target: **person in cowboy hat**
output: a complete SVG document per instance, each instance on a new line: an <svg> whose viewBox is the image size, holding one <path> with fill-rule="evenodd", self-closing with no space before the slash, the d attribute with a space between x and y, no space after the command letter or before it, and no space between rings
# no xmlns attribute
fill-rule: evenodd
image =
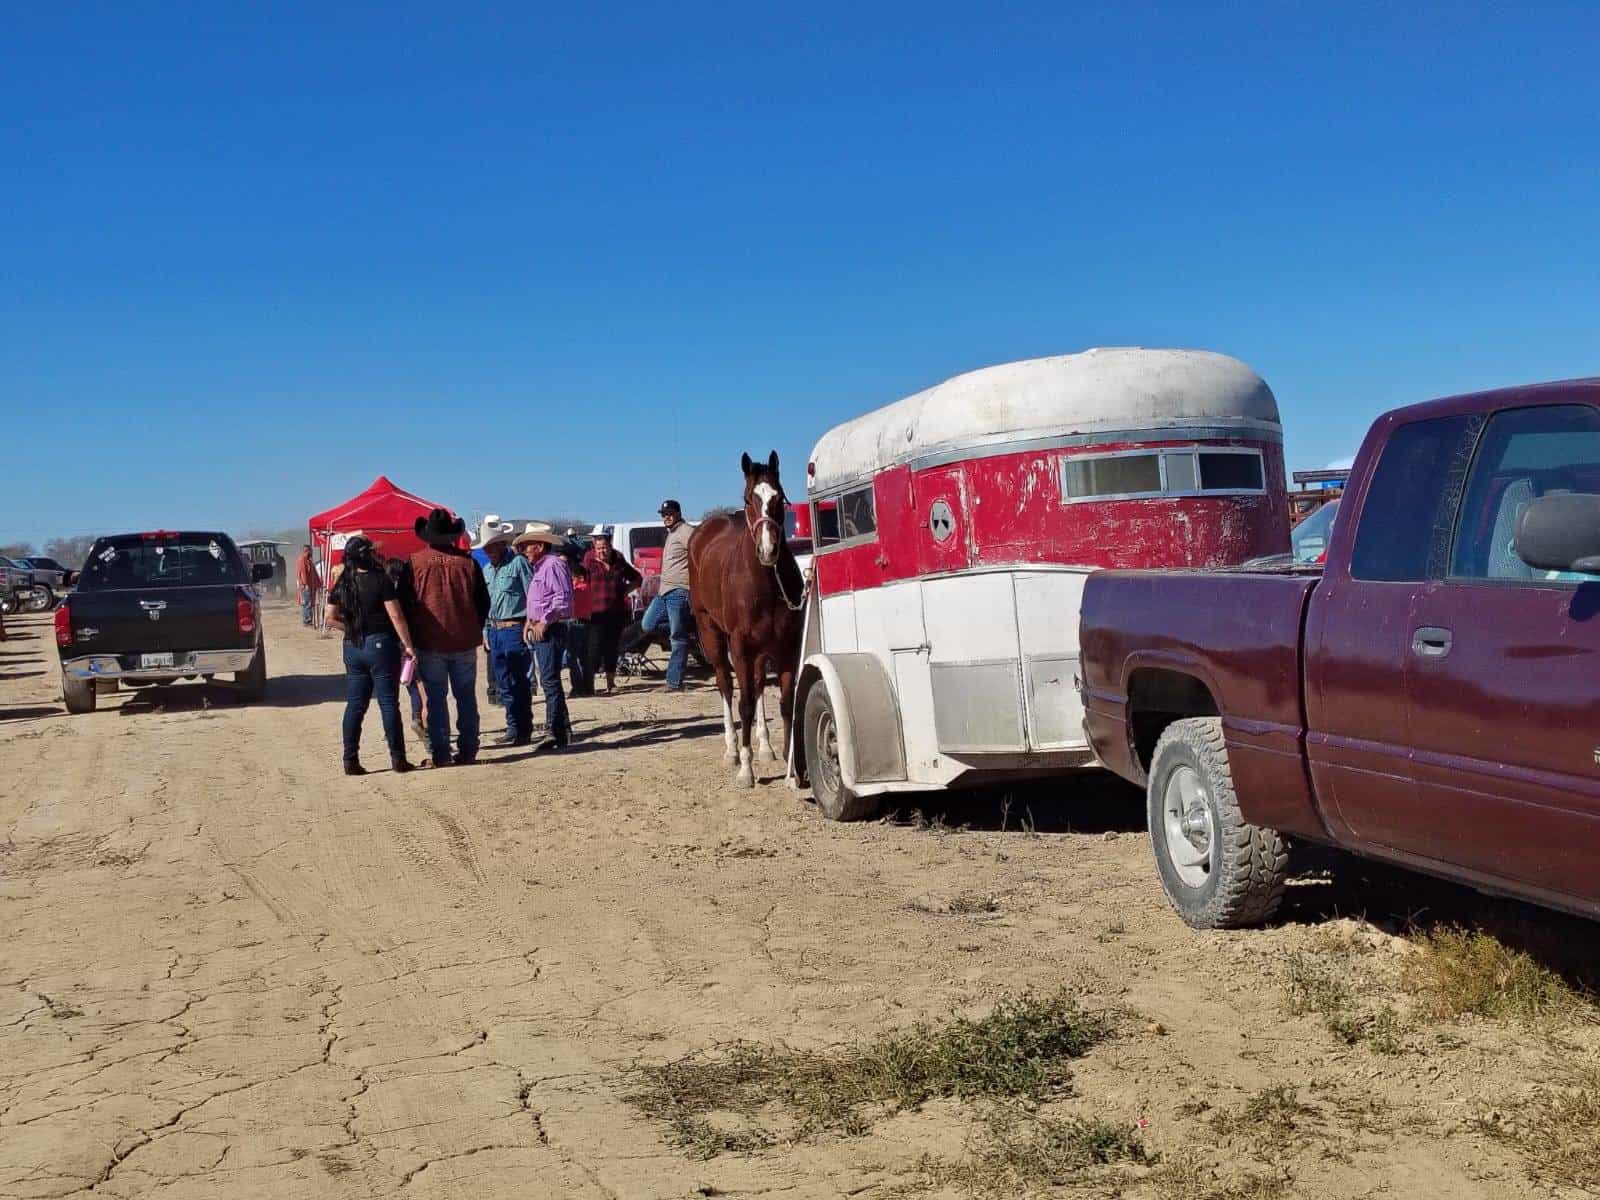
<svg viewBox="0 0 1600 1200"><path fill-rule="evenodd" d="M497 697L506 709L506 728L495 744L523 746L532 743L531 685L532 652L524 639L527 595L533 574L532 566L511 548L513 529L509 523L487 531L479 546L489 561L483 570L491 603L483 634L483 644L488 655Z"/></svg>
<svg viewBox="0 0 1600 1200"><path fill-rule="evenodd" d="M675 498L663 501L658 511L668 532L662 553L662 567L658 593L650 602L641 620L640 632L633 642L635 646L656 633L664 623L669 627L671 648L664 686L671 691L682 691L684 674L688 659L691 620L688 563L688 543L693 529L683 518L681 506Z"/></svg>
<svg viewBox="0 0 1600 1200"><path fill-rule="evenodd" d="M615 673L619 656L621 635L629 619L628 594L643 583L641 574L615 551L613 544L613 526L597 524L591 534L592 548L585 554L582 565L587 575L591 604L588 644L584 649L589 666L588 675L591 680L603 665L608 695L615 690Z"/></svg>
<svg viewBox="0 0 1600 1200"><path fill-rule="evenodd" d="M481 567L462 546L466 524L443 509L435 509L415 522L415 534L426 546L411 555L405 575L404 597L408 604L418 650L418 668L426 695L431 759L421 764L437 767L474 762L479 746L479 716L475 688L478 650L491 603ZM454 760L451 755L447 694L454 697L457 715L457 745Z"/></svg>
<svg viewBox="0 0 1600 1200"><path fill-rule="evenodd" d="M545 738L535 747L534 753L553 753L564 749L570 741L570 722L561 677L566 624L574 615L572 574L563 555L557 549L565 540L548 526L524 530L514 541L515 547L525 556L533 571L526 602L526 639L531 646L547 713Z"/></svg>

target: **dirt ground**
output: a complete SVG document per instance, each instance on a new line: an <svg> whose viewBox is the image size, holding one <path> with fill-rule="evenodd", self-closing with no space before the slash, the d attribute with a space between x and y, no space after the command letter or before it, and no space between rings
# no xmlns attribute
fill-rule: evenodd
<svg viewBox="0 0 1600 1200"><path fill-rule="evenodd" d="M876 1197L963 1194L926 1171L927 1158L958 1160L974 1142L978 1109L950 1099L885 1117L860 1136L826 1135L696 1161L627 1100L635 1069L740 1039L817 1049L1063 987L1117 1017L1117 1033L1073 1065L1074 1091L1050 1108L1136 1128L1156 1163L1096 1169L1045 1185L1062 1195L1502 1198L1549 1195L1514 1148L1485 1132L1573 1060L1600 1056L1592 1023L1549 1029L1501 1019L1430 1019L1397 988L1406 919L1480 926L1564 971L1596 960L1595 926L1344 860L1295 888L1284 922L1264 931L1204 935L1187 930L1164 902L1152 868L1139 795L1101 776L903 807L897 819L852 826L826 824L770 763L755 791L736 791L722 762L717 698L708 686L669 696L646 684L574 705L578 744L557 760L489 749L473 768L349 779L338 774L343 682L336 641L319 639L284 608L268 610L270 699L245 707L224 690L187 687L104 698L95 715L65 715L47 618L12 619L0 661L0 1196L325 1197ZM1280 1084L1298 1098L1300 1118L1282 1125L1217 1120ZM1321 971L1342 986L1343 1025L1295 999L1295 979ZM366 728L368 766L386 763L375 710Z"/></svg>

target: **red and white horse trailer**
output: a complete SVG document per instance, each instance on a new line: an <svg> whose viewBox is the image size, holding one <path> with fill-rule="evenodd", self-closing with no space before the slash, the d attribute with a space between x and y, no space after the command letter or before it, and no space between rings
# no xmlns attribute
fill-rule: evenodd
<svg viewBox="0 0 1600 1200"><path fill-rule="evenodd" d="M807 469L814 556L791 763L804 766L821 809L834 819L862 818L877 810L885 793L943 788L1082 768L1092 763L1076 687L1079 604L1087 572L1104 567L1215 567L1289 549L1280 417L1272 392L1254 371L1235 359L1207 352L1113 348L1007 364L971 372L836 427L818 441Z"/></svg>

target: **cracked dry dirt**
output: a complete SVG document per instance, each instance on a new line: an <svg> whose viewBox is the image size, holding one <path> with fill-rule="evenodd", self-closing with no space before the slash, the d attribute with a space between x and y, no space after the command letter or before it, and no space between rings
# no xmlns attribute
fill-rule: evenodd
<svg viewBox="0 0 1600 1200"><path fill-rule="evenodd" d="M953 1011L978 1011L1005 993L1073 986L1092 1003L1137 1011L1136 1031L1093 1052L1076 1070L1081 1111L1147 1125L1154 1150L1210 1143L1195 1103L1230 1104L1266 1082L1375 1097L1398 1114L1397 1130L1301 1174L1292 1195L1531 1196L1515 1160L1470 1132L1470 1110L1539 1071L1540 1046L1481 1029L1464 1031L1441 1056L1386 1058L1336 1043L1311 1019L1283 1015L1274 963L1315 935L1323 909L1264 933L1200 936L1185 930L1164 904L1149 864L1136 796L1103 780L1030 792L1034 833L1016 828L1029 814L988 795L949 817L975 828L948 833L936 822L831 826L780 782L775 764L754 792L735 791L724 774L713 692L668 697L642 690L575 704L581 751L551 762L501 750L475 768L348 780L338 774L339 652L280 609L268 612L272 701L252 708L197 688L110 698L90 717L63 715L47 620L12 621L13 640L0 645L0 1196L476 1197L886 1196L914 1181L918 1156L960 1152L971 1115L942 1102L883 1123L872 1133L692 1163L623 1100L626 1070L739 1037L818 1047ZM971 892L994 897L994 912L952 914L948 900ZM383 762L376 712L367 722L368 763Z"/></svg>

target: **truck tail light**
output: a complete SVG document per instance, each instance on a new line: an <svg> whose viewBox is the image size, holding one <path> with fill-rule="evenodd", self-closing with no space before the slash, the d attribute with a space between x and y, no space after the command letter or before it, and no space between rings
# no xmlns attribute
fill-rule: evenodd
<svg viewBox="0 0 1600 1200"><path fill-rule="evenodd" d="M236 602L236 617L239 631L246 634L255 632L257 617L255 602L251 597L240 595Z"/></svg>
<svg viewBox="0 0 1600 1200"><path fill-rule="evenodd" d="M62 603L54 612L54 626L56 642L59 647L66 647L72 644L74 637L70 607L67 603Z"/></svg>

